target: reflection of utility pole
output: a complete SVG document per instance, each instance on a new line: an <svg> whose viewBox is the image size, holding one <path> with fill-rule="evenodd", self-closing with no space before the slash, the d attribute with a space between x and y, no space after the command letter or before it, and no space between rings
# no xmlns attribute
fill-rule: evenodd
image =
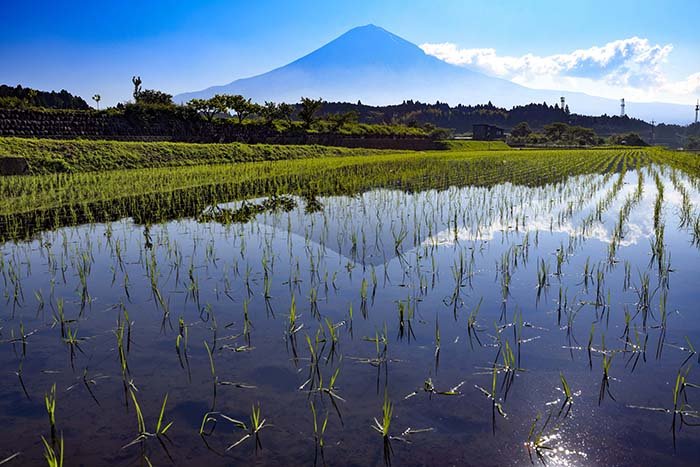
<svg viewBox="0 0 700 467"><path fill-rule="evenodd" d="M653 119L651 122L651 144L654 145L655 138L654 131L655 123L656 123Z"/></svg>
<svg viewBox="0 0 700 467"><path fill-rule="evenodd" d="M625 100L623 97L621 100L621 111L620 116L623 117L625 116Z"/></svg>

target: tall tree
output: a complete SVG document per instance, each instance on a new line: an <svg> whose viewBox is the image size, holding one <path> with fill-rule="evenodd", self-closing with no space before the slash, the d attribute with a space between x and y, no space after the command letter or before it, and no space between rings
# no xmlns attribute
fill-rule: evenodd
<svg viewBox="0 0 700 467"><path fill-rule="evenodd" d="M92 96L92 98L96 103L97 108L99 111L99 103L101 99L101 96L98 94L96 94Z"/></svg>
<svg viewBox="0 0 700 467"><path fill-rule="evenodd" d="M139 101L139 96L141 92L141 87L142 81L140 77L141 76L133 76L132 78L132 82L134 86L133 97L135 102Z"/></svg>
<svg viewBox="0 0 700 467"><path fill-rule="evenodd" d="M257 106L252 103L251 99L246 99L241 95L225 95L226 105L227 109L230 109L234 111L238 119L238 123L241 124L245 118L255 111Z"/></svg>
<svg viewBox="0 0 700 467"><path fill-rule="evenodd" d="M147 89L145 90L139 91L137 103L141 104L150 105L173 105L172 99L172 95L158 90Z"/></svg>
<svg viewBox="0 0 700 467"><path fill-rule="evenodd" d="M294 111L294 106L290 104L282 102L278 104L278 110L279 118L287 121L291 122Z"/></svg>
<svg viewBox="0 0 700 467"><path fill-rule="evenodd" d="M532 132L527 122L521 122L516 124L511 131L511 136L516 137L525 137L529 136Z"/></svg>
<svg viewBox="0 0 700 467"><path fill-rule="evenodd" d="M315 120L316 113L320 110L322 106L324 101L321 99L315 99L303 97L301 99L301 108L299 111L299 116L304 123L304 128L309 129Z"/></svg>
<svg viewBox="0 0 700 467"><path fill-rule="evenodd" d="M220 113L225 113L227 110L225 99L223 95L218 94L209 99L193 99L188 102L187 106L202 114L211 122L216 115Z"/></svg>

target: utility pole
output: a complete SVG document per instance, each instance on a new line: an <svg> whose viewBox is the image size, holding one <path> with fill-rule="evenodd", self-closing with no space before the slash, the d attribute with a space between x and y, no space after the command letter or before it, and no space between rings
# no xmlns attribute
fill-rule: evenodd
<svg viewBox="0 0 700 467"><path fill-rule="evenodd" d="M700 111L700 99L699 99L696 104L695 109L695 122L697 125L698 121L698 115Z"/></svg>
<svg viewBox="0 0 700 467"><path fill-rule="evenodd" d="M621 110L620 117L625 117L625 100L623 97L621 100Z"/></svg>
<svg viewBox="0 0 700 467"><path fill-rule="evenodd" d="M651 122L651 144L654 145L655 140L655 136L654 132L655 124L656 123L653 119Z"/></svg>

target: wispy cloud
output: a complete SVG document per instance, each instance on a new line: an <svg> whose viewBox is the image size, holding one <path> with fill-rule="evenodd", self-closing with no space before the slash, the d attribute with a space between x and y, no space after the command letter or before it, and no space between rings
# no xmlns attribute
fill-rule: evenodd
<svg viewBox="0 0 700 467"><path fill-rule="evenodd" d="M521 56L500 55L494 48L461 48L453 43L425 43L420 46L425 52L449 63L470 68L535 88L548 88L587 92L608 97L615 97L623 94L633 99L642 100L665 99L679 102L686 101L693 94L700 92L700 73L696 73L681 81L670 81L664 72L664 67L673 49L672 44L653 44L646 38L633 37L610 42L604 45L575 50L569 53L542 56L529 53Z"/></svg>

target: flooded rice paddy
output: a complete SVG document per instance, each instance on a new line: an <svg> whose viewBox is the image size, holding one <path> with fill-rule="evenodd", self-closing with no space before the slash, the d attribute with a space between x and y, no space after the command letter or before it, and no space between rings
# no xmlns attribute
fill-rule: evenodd
<svg viewBox="0 0 700 467"><path fill-rule="evenodd" d="M353 166L302 176L279 175L274 184L214 184L113 199L65 199L49 206L3 214L0 254L0 427L0 459L15 455L7 465L42 465L45 455L65 456L65 465L527 465L696 465L700 455L699 371L700 321L698 310L700 177L680 162L671 164L644 152L609 151L558 155L520 166L521 154L489 162L459 160L403 162L397 165ZM59 180L46 177L35 183L70 187L71 175ZM156 172L144 171L142 177L157 180Z"/></svg>

